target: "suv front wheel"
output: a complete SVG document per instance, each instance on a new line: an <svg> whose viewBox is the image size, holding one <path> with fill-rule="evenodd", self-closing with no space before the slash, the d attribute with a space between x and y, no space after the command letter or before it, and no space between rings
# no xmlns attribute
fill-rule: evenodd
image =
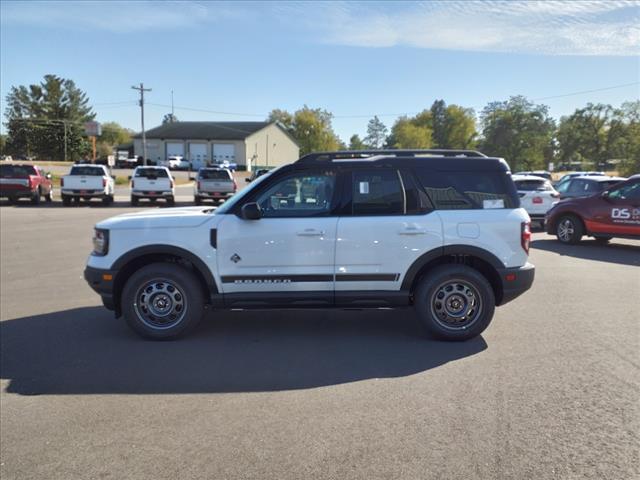
<svg viewBox="0 0 640 480"><path fill-rule="evenodd" d="M486 278L476 270L464 265L448 264L437 267L428 272L418 285L414 293L414 304L420 320L429 333L438 339L450 341L464 341L480 335L490 324L495 310L495 298L493 290Z"/></svg>
<svg viewBox="0 0 640 480"><path fill-rule="evenodd" d="M130 327L139 334L145 337L153 339L171 339L179 337L198 324L204 314L204 297L200 283L193 273L186 268L176 264L160 263L154 263L146 266L137 271L129 278L123 290L121 303L124 317Z"/></svg>

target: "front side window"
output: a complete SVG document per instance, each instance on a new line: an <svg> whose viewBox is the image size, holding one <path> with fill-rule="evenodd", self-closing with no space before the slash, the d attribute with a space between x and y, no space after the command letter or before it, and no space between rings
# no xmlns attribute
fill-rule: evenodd
<svg viewBox="0 0 640 480"><path fill-rule="evenodd" d="M406 213L406 200L399 175L396 170L364 170L364 171L353 171L352 200L352 215L402 215Z"/></svg>
<svg viewBox="0 0 640 480"><path fill-rule="evenodd" d="M608 196L612 199L625 200L635 200L640 199L640 181L636 181L638 182L627 183L616 188L611 189Z"/></svg>
<svg viewBox="0 0 640 480"><path fill-rule="evenodd" d="M263 217L306 217L327 215L331 209L331 203L335 189L336 179L334 172L300 172L281 179L271 186L264 192L259 195L256 201L263 212Z"/></svg>

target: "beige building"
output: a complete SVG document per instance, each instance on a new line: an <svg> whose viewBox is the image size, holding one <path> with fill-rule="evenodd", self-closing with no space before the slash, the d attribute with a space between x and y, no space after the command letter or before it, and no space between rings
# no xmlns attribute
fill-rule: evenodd
<svg viewBox="0 0 640 480"><path fill-rule="evenodd" d="M180 156L191 161L193 169L226 161L237 164L239 169L253 170L257 167L273 167L293 162L299 158L299 146L283 126L276 122L176 122L162 125L146 132L147 158L154 162L162 161L171 156ZM141 133L134 136L134 152L136 156L143 156Z"/></svg>

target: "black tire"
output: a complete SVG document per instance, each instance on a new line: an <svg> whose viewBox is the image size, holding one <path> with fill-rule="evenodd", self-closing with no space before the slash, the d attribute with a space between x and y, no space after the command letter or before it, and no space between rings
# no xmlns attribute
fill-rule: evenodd
<svg viewBox="0 0 640 480"><path fill-rule="evenodd" d="M557 220L555 227L556 236L561 243L573 245L578 244L584 234L584 227L581 219L574 215L570 214L568 215L564 215Z"/></svg>
<svg viewBox="0 0 640 480"><path fill-rule="evenodd" d="M108 206L112 204L114 200L114 197L111 195L105 195L102 199L102 201L103 205Z"/></svg>
<svg viewBox="0 0 640 480"><path fill-rule="evenodd" d="M138 198L134 196L131 196L130 202L131 204L131 206L137 206L138 204Z"/></svg>
<svg viewBox="0 0 640 480"><path fill-rule="evenodd" d="M45 197L46 202L48 203L52 203L53 201L53 188L51 188L49 192Z"/></svg>
<svg viewBox="0 0 640 480"><path fill-rule="evenodd" d="M175 204L175 197L172 196L167 198L167 205L172 206L176 205Z"/></svg>
<svg viewBox="0 0 640 480"><path fill-rule="evenodd" d="M205 301L202 286L194 274L186 268L174 263L153 263L143 267L131 275L124 287L121 299L121 304L123 315L127 323L135 332L144 337L157 340L168 339L173 339L183 335L198 324L203 316Z"/></svg>
<svg viewBox="0 0 640 480"><path fill-rule="evenodd" d="M453 264L445 264L437 267L427 273L419 282L414 292L414 304L420 321L425 328L433 337L447 341L464 341L480 335L488 326L493 318L495 307L495 295L489 282L480 272L468 266Z"/></svg>
<svg viewBox="0 0 640 480"><path fill-rule="evenodd" d="M41 193L39 189L37 189L34 193L31 198L31 204L34 205L39 205L41 200Z"/></svg>
<svg viewBox="0 0 640 480"><path fill-rule="evenodd" d="M70 206L72 201L71 197L70 197L66 195L62 195L62 200L63 206Z"/></svg>

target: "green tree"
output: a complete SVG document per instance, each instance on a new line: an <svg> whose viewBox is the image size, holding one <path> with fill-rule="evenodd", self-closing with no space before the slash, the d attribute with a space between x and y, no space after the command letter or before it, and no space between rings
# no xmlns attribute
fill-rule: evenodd
<svg viewBox="0 0 640 480"><path fill-rule="evenodd" d="M621 107L616 110L615 124L621 133L616 134L616 139L612 144L610 153L612 158L619 160L618 170L621 175L628 176L640 173L640 100L624 102Z"/></svg>
<svg viewBox="0 0 640 480"><path fill-rule="evenodd" d="M6 145L7 143L7 135L3 134L0 134L0 154L5 154Z"/></svg>
<svg viewBox="0 0 640 480"><path fill-rule="evenodd" d="M505 158L514 171L524 169L528 170L546 167L546 162L551 159L552 149L552 139L555 126L553 119L549 116L548 107L544 105L535 105L522 96L515 96L506 101L491 102L483 110L481 115L482 133L481 150L486 154Z"/></svg>
<svg viewBox="0 0 640 480"><path fill-rule="evenodd" d="M102 124L102 133L98 140L97 147L98 157L101 158L111 155L118 145L125 144L131 142L134 132L121 126L115 122L106 122Z"/></svg>
<svg viewBox="0 0 640 480"><path fill-rule="evenodd" d="M477 135L474 111L454 104L447 106L444 100L436 100L432 105L430 110L431 114L431 120L433 127L433 143L435 147L449 149L464 149L473 147Z"/></svg>
<svg viewBox="0 0 640 480"><path fill-rule="evenodd" d="M178 122L178 118L172 113L168 113L164 115L162 122L163 125L171 123L175 123Z"/></svg>
<svg viewBox="0 0 640 480"><path fill-rule="evenodd" d="M34 155L44 159L60 160L64 158L66 144L67 158L76 159L87 153L91 149L84 135L83 123L94 119L95 115L90 107L88 98L84 92L77 87L73 81L53 75L45 75L43 82L26 86L13 86L6 98L7 107L5 114L8 133L8 151L15 154Z"/></svg>
<svg viewBox="0 0 640 480"><path fill-rule="evenodd" d="M297 141L300 147L300 154L304 155L311 152L337 150L344 146L338 137L333 131L331 122L332 118L332 114L325 110L319 109L313 109L306 106L296 111L293 115L283 110L274 110L269 114L268 121L279 121L292 135Z"/></svg>
<svg viewBox="0 0 640 480"><path fill-rule="evenodd" d="M363 150L367 149L367 147L361 138L356 134L355 134L351 136L350 141L348 148L350 150Z"/></svg>
<svg viewBox="0 0 640 480"><path fill-rule="evenodd" d="M392 148L405 149L413 149L430 148L432 145L432 130L428 125L420 124L413 119L405 117L400 117L395 123L392 128L387 145Z"/></svg>
<svg viewBox="0 0 640 480"><path fill-rule="evenodd" d="M365 144L369 147L373 149L378 149L382 147L385 143L387 137L388 129L380 119L375 115L368 123L367 130L367 135L364 140Z"/></svg>

